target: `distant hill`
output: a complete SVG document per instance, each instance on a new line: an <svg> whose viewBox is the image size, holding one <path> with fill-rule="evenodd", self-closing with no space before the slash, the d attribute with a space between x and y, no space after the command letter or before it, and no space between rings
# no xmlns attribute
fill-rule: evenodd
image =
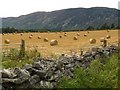
<svg viewBox="0 0 120 90"><path fill-rule="evenodd" d="M4 18L2 19L3 27L14 27L18 29L57 29L55 30L64 29L86 29L88 26L99 27L105 23L107 23L109 25L113 23L117 26L118 20L118 12L119 10L111 8L99 7L95 7L91 8L73 8L60 10L49 12L37 12L26 15L24 15L17 17L12 17Z"/></svg>

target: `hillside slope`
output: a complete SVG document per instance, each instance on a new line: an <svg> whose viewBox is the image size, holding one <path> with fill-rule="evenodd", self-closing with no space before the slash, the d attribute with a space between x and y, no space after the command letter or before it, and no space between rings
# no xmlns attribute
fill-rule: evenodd
<svg viewBox="0 0 120 90"><path fill-rule="evenodd" d="M73 8L60 10L49 12L37 12L26 15L24 15L17 17L12 17L4 18L2 19L3 23L3 27L14 27L18 29L50 29L85 29L89 26L99 27L105 23L110 24L114 23L117 27L118 17L118 11L117 9L101 7L94 7L92 8Z"/></svg>

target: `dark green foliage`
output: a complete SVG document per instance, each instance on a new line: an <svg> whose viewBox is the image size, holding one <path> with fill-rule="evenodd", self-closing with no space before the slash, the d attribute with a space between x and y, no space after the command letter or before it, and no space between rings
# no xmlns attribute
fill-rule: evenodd
<svg viewBox="0 0 120 90"><path fill-rule="evenodd" d="M1 32L2 30L2 33L24 33L27 32L25 33L30 32L43 32L52 31L49 29L16 29L12 27L8 27L6 28L2 28ZM54 31L56 30L51 30Z"/></svg>
<svg viewBox="0 0 120 90"><path fill-rule="evenodd" d="M105 30L110 29L109 25L107 23L103 24L100 28L101 30Z"/></svg>
<svg viewBox="0 0 120 90"><path fill-rule="evenodd" d="M99 60L95 60L91 62L90 66L85 69L81 67L82 68L77 68L74 73L74 77L71 79L66 78L68 77L63 77L58 85L58 88L117 88L118 86L118 60L117 55L113 55L111 58L107 59L106 59L105 63L101 63Z"/></svg>
<svg viewBox="0 0 120 90"><path fill-rule="evenodd" d="M89 30L94 30L94 27L92 26L90 26L86 29Z"/></svg>
<svg viewBox="0 0 120 90"><path fill-rule="evenodd" d="M111 27L109 28L114 29L116 28L114 24L111 24Z"/></svg>
<svg viewBox="0 0 120 90"><path fill-rule="evenodd" d="M13 28L8 27L6 28L2 28L2 33L9 33L18 32L18 30L12 27Z"/></svg>

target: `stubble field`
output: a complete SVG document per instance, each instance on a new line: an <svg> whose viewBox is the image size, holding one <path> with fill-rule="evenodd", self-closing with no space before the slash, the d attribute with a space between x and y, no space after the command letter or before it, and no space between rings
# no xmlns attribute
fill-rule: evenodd
<svg viewBox="0 0 120 90"><path fill-rule="evenodd" d="M107 40L109 44L111 44L118 41L118 30L109 30L109 32L106 30L102 30L100 31L96 30L94 31L86 31L70 32L66 32L66 34L68 35L64 36L64 34L65 32L58 32L40 33L36 32L38 33L23 33L23 35L19 34L21 33L10 34L6 34L2 35L2 47L3 49L8 48L18 48L20 47L21 39L25 39L26 49L30 50L35 48L44 56L54 54L68 53L68 54L72 52L70 51L79 52L82 47L84 51L85 47L87 47L88 50L88 48L94 46L99 45L101 44L100 39L101 37L105 37L110 34L111 38ZM52 40L55 39L58 41L58 45L54 46L51 46L50 44L50 40ZM90 44L89 40L92 38L92 39L96 39L96 43L94 44ZM5 44L5 40L8 39L10 40L10 43L7 47ZM45 43L44 38L48 38L48 42L46 42ZM73 37L76 36L77 38L77 40L74 40ZM30 40L29 36L33 35L31 39ZM42 39L38 39L38 36L42 37L40 38ZM83 35L87 34L87 36L86 37ZM62 38L58 37L61 36L62 36ZM79 32L79 36L77 35Z"/></svg>

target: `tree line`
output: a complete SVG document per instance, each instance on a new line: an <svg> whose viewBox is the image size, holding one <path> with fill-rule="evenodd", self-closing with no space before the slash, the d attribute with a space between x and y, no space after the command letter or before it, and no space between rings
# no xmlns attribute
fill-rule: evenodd
<svg viewBox="0 0 120 90"><path fill-rule="evenodd" d="M2 28L2 32L0 32L1 33L18 33L31 32L46 32L51 31L49 32L54 32L59 31L57 32L64 31L68 31L66 32L73 31L78 31L81 29L78 29L74 30L76 29L72 30L57 30L43 29L28 29L30 30L26 29L17 29L13 27L9 27L5 28ZM84 30L105 30L110 29L108 30L113 29L120 29L120 27L119 26L115 26L115 24L107 25L109 24L105 23L100 27L95 28L94 26L89 26Z"/></svg>
<svg viewBox="0 0 120 90"><path fill-rule="evenodd" d="M115 26L115 24L107 25L109 24L105 23L100 27L98 27L96 28L92 26L87 26L89 27L85 30L96 30L94 29L98 30L102 30L113 29L120 29L120 27L119 26Z"/></svg>

